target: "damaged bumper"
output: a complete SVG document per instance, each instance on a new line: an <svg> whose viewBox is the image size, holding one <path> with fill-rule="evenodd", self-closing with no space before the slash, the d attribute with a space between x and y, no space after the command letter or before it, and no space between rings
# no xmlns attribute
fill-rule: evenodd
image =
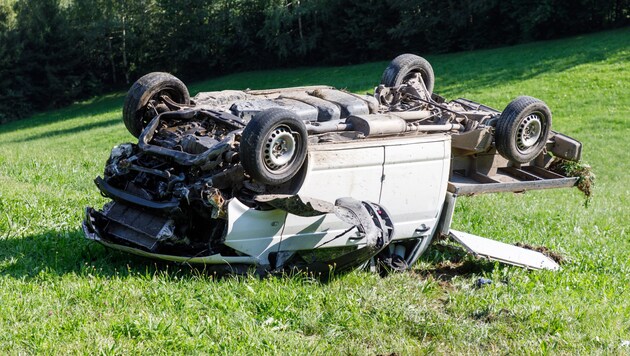
<svg viewBox="0 0 630 356"><path fill-rule="evenodd" d="M184 256L155 253L150 252L138 247L127 246L113 241L102 238L100 232L91 225L90 221L89 212L86 211L87 218L82 224L82 226L85 238L99 243L109 248L144 257L180 263L201 264L206 264L210 265L219 264L237 264L256 265L257 261L255 258L244 256L223 256L219 254L204 256Z"/></svg>
<svg viewBox="0 0 630 356"><path fill-rule="evenodd" d="M116 201L109 204L101 211L87 207L82 227L86 238L113 249L146 257L181 263L216 265L236 265L253 266L268 272L298 269L326 275L331 271L341 271L361 267L390 244L393 234L393 225L385 209L377 204L346 198L339 199L333 204L310 198L303 199L297 196L275 197L275 203L279 206L290 206L292 212L309 215L315 222L324 214L331 214L344 226L342 231L319 231L315 233L320 241L317 246L311 246L309 236L302 236L304 243L302 250L286 250L281 247L283 238L280 224L289 212L276 208L265 211L252 209L235 199L228 204L228 214L225 226L210 238L221 243L198 244L195 250L191 241L181 241L176 234L181 230L172 219L157 210L148 209L140 204L134 206L128 202ZM321 210L313 209L313 203ZM226 231L221 237L219 231ZM340 247L338 240L344 240Z"/></svg>

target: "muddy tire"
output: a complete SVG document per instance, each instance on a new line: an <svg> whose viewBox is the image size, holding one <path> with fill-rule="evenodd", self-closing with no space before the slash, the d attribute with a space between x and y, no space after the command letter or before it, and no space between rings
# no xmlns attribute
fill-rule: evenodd
<svg viewBox="0 0 630 356"><path fill-rule="evenodd" d="M432 94L435 80L433 69L429 62L425 59L419 56L411 54L402 54L395 58L388 66L383 73L380 83L388 87L396 87L416 78L420 75L429 93Z"/></svg>
<svg viewBox="0 0 630 356"><path fill-rule="evenodd" d="M156 113L149 113L146 106L151 102L157 105L160 101L161 96L166 95L176 103L185 104L189 104L190 100L190 96L187 88L182 81L170 74L161 72L153 72L143 76L134 83L128 92L125 99L123 107L123 120L126 127L133 136L138 137L144 128Z"/></svg>
<svg viewBox="0 0 630 356"><path fill-rule="evenodd" d="M521 96L509 103L501 114L496 126L495 133L495 143L497 150L502 156L511 161L521 163L529 162L539 155L546 143L552 123L552 117L551 112L547 105L541 100L527 96Z"/></svg>
<svg viewBox="0 0 630 356"><path fill-rule="evenodd" d="M240 152L241 162L245 172L258 182L270 185L278 185L286 182L293 178L303 165L307 152L307 133L305 125L295 113L281 108L273 108L261 112L252 118L243 131L240 146Z"/></svg>

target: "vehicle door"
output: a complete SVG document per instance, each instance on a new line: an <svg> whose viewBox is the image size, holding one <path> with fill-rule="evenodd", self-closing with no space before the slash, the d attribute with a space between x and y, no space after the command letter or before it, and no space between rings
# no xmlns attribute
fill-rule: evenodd
<svg viewBox="0 0 630 356"><path fill-rule="evenodd" d="M312 197L334 203L336 199L343 197L352 197L359 200L379 201L383 171L385 148L380 140L371 141L364 140L357 142L326 144L310 146L307 161L307 174L298 194L307 197ZM360 243L356 240L359 236L356 230L348 231L350 226L333 214L329 214L313 217L304 217L288 214L285 221L282 234L281 251L306 250L321 246L334 247L353 245Z"/></svg>
<svg viewBox="0 0 630 356"><path fill-rule="evenodd" d="M387 140L384 148L385 152L383 181L379 203L385 207L392 218L395 226L395 232L394 239L427 236L433 232L443 205L447 188L450 165L451 149L450 136L445 134L433 134L421 136Z"/></svg>

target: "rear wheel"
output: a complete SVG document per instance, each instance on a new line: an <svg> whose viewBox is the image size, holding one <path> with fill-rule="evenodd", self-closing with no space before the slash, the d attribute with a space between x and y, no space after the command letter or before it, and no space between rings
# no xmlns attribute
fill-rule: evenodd
<svg viewBox="0 0 630 356"><path fill-rule="evenodd" d="M388 87L396 87L405 84L410 84L419 83L421 79L430 97L433 91L435 79L432 67L427 60L419 56L411 54L402 54L395 58L388 66L383 73L381 83L382 84Z"/></svg>
<svg viewBox="0 0 630 356"><path fill-rule="evenodd" d="M137 138L144 128L153 117L158 113L169 110L162 98L167 97L176 103L188 105L190 102L190 96L187 88L182 81L169 73L157 72L152 72L138 79L132 86L126 96L123 108L123 120L128 131Z"/></svg>
<svg viewBox="0 0 630 356"><path fill-rule="evenodd" d="M258 182L270 185L278 185L288 181L295 176L304 163L307 151L307 133L305 125L295 113L284 109L274 108L262 112L253 117L243 131L240 146L241 163L245 171Z"/></svg>
<svg viewBox="0 0 630 356"><path fill-rule="evenodd" d="M495 144L498 152L504 157L511 161L521 163L529 162L539 155L542 150L545 146L551 126L552 118L551 112L547 105L541 100L527 96L521 96L510 102L501 114L496 126L495 133Z"/></svg>

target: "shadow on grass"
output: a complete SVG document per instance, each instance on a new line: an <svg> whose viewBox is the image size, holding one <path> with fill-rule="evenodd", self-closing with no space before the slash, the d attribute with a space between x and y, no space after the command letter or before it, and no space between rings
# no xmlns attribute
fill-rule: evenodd
<svg viewBox="0 0 630 356"><path fill-rule="evenodd" d="M26 131L41 126L73 119L84 116L94 116L104 114L113 110L122 110L122 105L124 97L124 93L115 93L97 97L78 103L76 103L64 108L43 113L36 114L29 118L11 122L0 125L0 134L23 130Z"/></svg>
<svg viewBox="0 0 630 356"><path fill-rule="evenodd" d="M99 128L113 126L121 123L121 119L117 118L111 120L96 122L89 123L65 129L49 131L44 134L40 134L27 136L22 138L9 141L11 143L23 143L43 139L50 139L55 137L68 135Z"/></svg>
<svg viewBox="0 0 630 356"><path fill-rule="evenodd" d="M530 43L494 49L443 55L437 56L433 58L429 57L434 67L438 79L436 83L436 90L442 94L456 93L496 86L511 82L526 80L543 74L563 72L576 66L594 63L617 57L622 58L627 48L630 33L625 29L556 40Z"/></svg>
<svg viewBox="0 0 630 356"><path fill-rule="evenodd" d="M105 277L150 276L163 273L180 278L192 278L202 276L218 276L216 272L202 266L198 268L194 266L153 260L109 249L95 242L84 239L82 230L77 230L62 232L51 230L43 233L22 238L0 238L0 275L12 277L18 279L34 279L41 273L63 276L67 274L82 275L96 275Z"/></svg>
<svg viewBox="0 0 630 356"><path fill-rule="evenodd" d="M423 278L431 278L440 282L449 282L456 277L468 277L481 275L485 273L491 273L496 267L495 263L484 259L476 259L469 254L462 248L449 244L433 243L421 258L425 261L431 263L430 268L420 269L414 269L409 271Z"/></svg>
<svg viewBox="0 0 630 356"><path fill-rule="evenodd" d="M143 278L162 275L184 279L204 277L215 280L225 278L242 276L258 278L295 278L328 283L350 271L337 272L330 268L328 272L291 269L268 273L263 270L256 270L255 266L221 264L211 265L180 263L142 257L108 248L96 242L85 239L81 229L71 231L58 231L50 230L43 233L20 238L10 238L0 237L0 276L8 276L18 279L30 279L39 278L40 273L59 276L70 274L79 276L124 277L130 276Z"/></svg>
<svg viewBox="0 0 630 356"><path fill-rule="evenodd" d="M130 277L150 278L155 275L165 275L187 279L202 277L210 277L220 279L227 276L246 275L259 277L252 268L222 265L191 265L146 258L107 248L98 243L84 239L82 230L78 229L71 231L58 231L50 230L42 233L21 238L0 237L0 276L9 276L16 279L28 280L38 278L41 273L59 276L70 274L79 276ZM456 276L467 277L489 273L496 268L496 264L487 260L474 259L463 250L453 245L433 244L421 258L426 262L432 263L430 267L422 269L413 269L408 272L419 276L424 279L432 278L447 288L451 280ZM315 275L306 271L288 271L271 276L317 280L321 283L326 283L346 273L323 275Z"/></svg>

